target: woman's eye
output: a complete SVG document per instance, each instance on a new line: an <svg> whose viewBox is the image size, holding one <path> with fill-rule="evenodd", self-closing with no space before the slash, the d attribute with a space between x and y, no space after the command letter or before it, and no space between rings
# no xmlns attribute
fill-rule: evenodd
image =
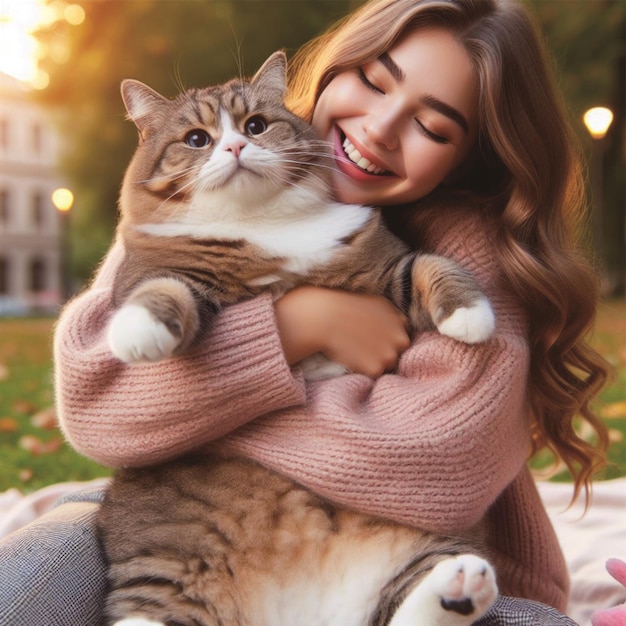
<svg viewBox="0 0 626 626"><path fill-rule="evenodd" d="M367 77L363 69L358 67L358 74L359 78L364 85L369 89L377 93L384 94L384 91L372 83Z"/></svg>
<svg viewBox="0 0 626 626"><path fill-rule="evenodd" d="M245 130L246 134L253 136L262 134L267 130L268 126L267 122L263 117L259 116L254 116L247 121L245 125Z"/></svg>
<svg viewBox="0 0 626 626"><path fill-rule="evenodd" d="M418 120L416 120L419 130L428 138L437 143L444 144L448 144L449 140L445 137L436 134L432 132L423 124Z"/></svg>
<svg viewBox="0 0 626 626"><path fill-rule="evenodd" d="M202 148L208 146L212 142L212 138L205 130L199 129L195 129L187 133L184 140L187 145L193 148Z"/></svg>

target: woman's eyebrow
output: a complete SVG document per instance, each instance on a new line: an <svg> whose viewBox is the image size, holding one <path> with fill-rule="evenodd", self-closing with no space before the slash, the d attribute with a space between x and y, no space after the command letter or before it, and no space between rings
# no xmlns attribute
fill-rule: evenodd
<svg viewBox="0 0 626 626"><path fill-rule="evenodd" d="M377 58L389 72L396 81L402 83L405 79L405 75L401 68L395 63L387 53L383 53Z"/></svg>
<svg viewBox="0 0 626 626"><path fill-rule="evenodd" d="M423 104L440 113L457 123L466 134L469 133L469 125L465 117L456 109L435 97L431 95L425 95L420 100Z"/></svg>
<svg viewBox="0 0 626 626"><path fill-rule="evenodd" d="M435 97L431 95L425 95L419 100L426 106L444 115L459 125L465 133L469 133L469 125L464 115L459 112L458 110ZM383 53L378 58L381 64L388 70L391 75L397 82L402 83L406 77L403 71L387 53Z"/></svg>

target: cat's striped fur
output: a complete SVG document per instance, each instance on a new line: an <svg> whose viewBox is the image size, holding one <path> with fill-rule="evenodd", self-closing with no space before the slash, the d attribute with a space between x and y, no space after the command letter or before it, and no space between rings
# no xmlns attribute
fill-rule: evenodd
<svg viewBox="0 0 626 626"><path fill-rule="evenodd" d="M284 108L285 56L276 52L249 83L236 80L219 87L187 92L171 102L134 80L122 86L128 112L140 131L141 140L122 187L120 232L126 255L114 287L118 308L111 321L108 338L115 354L126 361L155 360L186 351L222 306L270 289L278 295L303 282L385 295L406 311L417 329L433 327L468 342L485 340L494 328L491 308L470 275L448 259L412 252L385 228L378 210L333 202L329 194L324 149L309 126ZM247 460L205 455L144 469L118 471L99 514L99 528L110 567L107 623L221 626L409 626L468 625L486 611L497 593L493 571L486 561L469 553L477 549L464 541L431 535L333 506L285 478Z"/></svg>

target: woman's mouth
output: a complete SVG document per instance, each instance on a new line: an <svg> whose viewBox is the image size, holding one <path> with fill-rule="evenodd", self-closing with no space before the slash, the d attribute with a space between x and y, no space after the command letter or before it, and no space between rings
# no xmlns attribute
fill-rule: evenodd
<svg viewBox="0 0 626 626"><path fill-rule="evenodd" d="M387 170L382 169L363 156L347 137L342 133L340 133L341 145L344 155L349 161L363 172L375 176L390 176L394 174Z"/></svg>

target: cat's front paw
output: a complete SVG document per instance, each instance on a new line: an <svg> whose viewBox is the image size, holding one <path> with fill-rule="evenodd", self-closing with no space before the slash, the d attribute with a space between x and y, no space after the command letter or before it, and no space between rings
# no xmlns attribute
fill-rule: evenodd
<svg viewBox="0 0 626 626"><path fill-rule="evenodd" d="M180 338L171 333L167 326L153 317L153 316L145 307L131 304L123 307L116 311L112 317L108 328L107 339L111 350L116 357L127 363L134 363L144 361L158 361L170 357L181 342Z"/></svg>
<svg viewBox="0 0 626 626"><path fill-rule="evenodd" d="M298 362L305 379L309 381L318 381L331 379L349 373L349 369L344 366L330 360L320 353L316 353Z"/></svg>
<svg viewBox="0 0 626 626"><path fill-rule="evenodd" d="M485 341L491 337L495 329L495 317L491 306L489 302L486 298L481 298L469 307L462 307L457 309L447 318L438 324L437 326L440 333L465 343L472 344L479 343Z"/></svg>

